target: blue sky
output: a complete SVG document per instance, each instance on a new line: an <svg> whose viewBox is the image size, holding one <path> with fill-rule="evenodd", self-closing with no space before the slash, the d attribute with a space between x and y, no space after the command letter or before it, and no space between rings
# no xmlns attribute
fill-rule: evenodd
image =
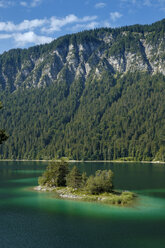
<svg viewBox="0 0 165 248"><path fill-rule="evenodd" d="M101 27L116 27L135 24L150 24L161 19L165 18L165 0L103 0L99 1L95 0L0 0L0 54L13 48L26 48L34 45L47 43L65 34L78 32L79 31Z"/></svg>

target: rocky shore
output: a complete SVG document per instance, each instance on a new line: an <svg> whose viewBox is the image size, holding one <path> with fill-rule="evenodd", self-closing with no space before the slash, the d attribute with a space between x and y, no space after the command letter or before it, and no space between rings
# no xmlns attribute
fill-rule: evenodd
<svg viewBox="0 0 165 248"><path fill-rule="evenodd" d="M92 202L96 202L108 204L113 205L118 205L123 206L130 205L132 204L135 197L135 194L131 192L126 191L120 192L115 191L111 193L102 193L98 195L96 195L88 194L88 193L84 191L80 191L80 190L67 187L52 187L42 186L38 186L34 188L34 190L42 192L53 192L57 193L57 197L64 199L77 200Z"/></svg>

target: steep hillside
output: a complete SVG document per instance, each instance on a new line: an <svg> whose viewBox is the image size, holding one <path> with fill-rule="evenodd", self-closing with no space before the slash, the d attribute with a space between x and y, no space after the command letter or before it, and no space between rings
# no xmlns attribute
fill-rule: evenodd
<svg viewBox="0 0 165 248"><path fill-rule="evenodd" d="M7 52L0 56L0 94L4 107L0 114L1 126L7 130L10 136L9 140L1 148L1 158L34 159L44 159L65 156L75 159L114 159L124 157L129 157L141 160L153 159L164 160L165 142L165 52L165 20L154 24L142 26L138 25L114 29L98 29L62 37L49 44L22 50L18 49Z"/></svg>

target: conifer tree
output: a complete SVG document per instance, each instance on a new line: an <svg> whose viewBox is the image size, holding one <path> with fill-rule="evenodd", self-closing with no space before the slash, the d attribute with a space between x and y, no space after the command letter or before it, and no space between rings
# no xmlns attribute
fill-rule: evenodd
<svg viewBox="0 0 165 248"><path fill-rule="evenodd" d="M5 141L6 141L8 137L6 133L5 134L5 130L1 129L0 130L0 144L1 144ZM2 107L2 105L0 101L0 110Z"/></svg>
<svg viewBox="0 0 165 248"><path fill-rule="evenodd" d="M69 172L67 176L66 181L68 187L76 188L80 188L81 186L82 177L77 167L75 165L70 172Z"/></svg>
<svg viewBox="0 0 165 248"><path fill-rule="evenodd" d="M50 187L54 186L57 187L66 186L66 176L68 172L68 163L62 160L59 162L52 162L50 163L41 177L39 177L38 182L41 185L49 186Z"/></svg>
<svg viewBox="0 0 165 248"><path fill-rule="evenodd" d="M81 187L83 188L87 185L86 184L88 178L86 172L83 172L82 175L81 183Z"/></svg>

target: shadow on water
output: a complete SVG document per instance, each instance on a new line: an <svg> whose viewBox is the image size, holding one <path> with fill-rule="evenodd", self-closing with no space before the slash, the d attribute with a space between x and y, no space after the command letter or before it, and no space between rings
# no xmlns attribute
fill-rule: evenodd
<svg viewBox="0 0 165 248"><path fill-rule="evenodd" d="M132 164L94 163L78 163L77 165L81 171L86 171L88 175L92 174L98 169L113 169L115 176L114 184L116 189L127 189L137 192L139 196L136 203L133 207L123 207L109 206L93 203L82 202L57 199L52 193L42 193L31 190L37 183L37 177L41 175L47 164L45 163L23 162L8 162L6 165L4 162L0 164L0 248L23 248L47 248L87 248L107 247L122 248L137 248L141 247L158 248L165 248L165 194L165 182L164 178L165 170L165 166L158 166L150 164L140 164L136 163Z"/></svg>

